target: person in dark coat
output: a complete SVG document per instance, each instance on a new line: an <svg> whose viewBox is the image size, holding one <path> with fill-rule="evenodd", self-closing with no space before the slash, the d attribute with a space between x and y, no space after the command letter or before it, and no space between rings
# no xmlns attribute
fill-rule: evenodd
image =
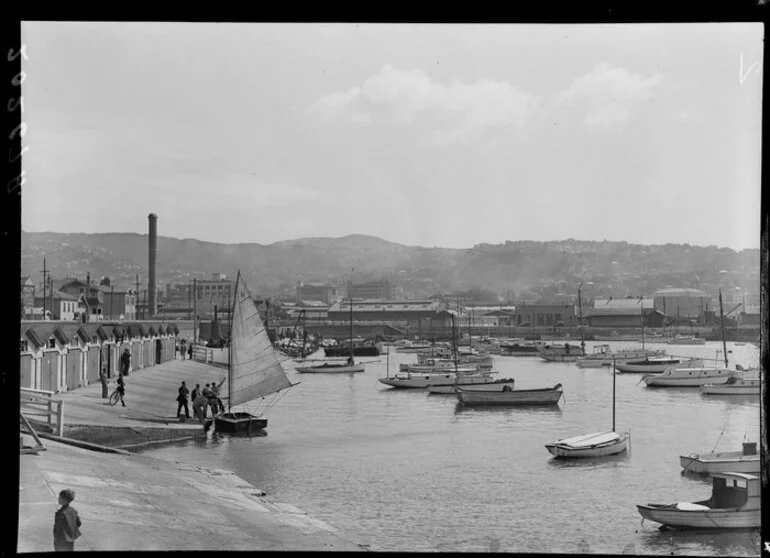
<svg viewBox="0 0 770 558"><path fill-rule="evenodd" d="M131 357L129 349L126 347L121 357L122 375L128 376L131 362Z"/></svg>
<svg viewBox="0 0 770 558"><path fill-rule="evenodd" d="M200 384L196 384L195 388L192 390L191 395L191 401L194 402L197 398L200 392Z"/></svg>
<svg viewBox="0 0 770 558"><path fill-rule="evenodd" d="M188 359L192 360L193 349L193 345L191 342L188 347Z"/></svg>
<svg viewBox="0 0 770 558"><path fill-rule="evenodd" d="M178 390L178 394L177 401L178 402L177 417L179 417L181 412L182 407L184 407L185 413L186 418L190 419L190 414L188 404L188 397L189 391L184 381L182 381L180 386Z"/></svg>
<svg viewBox="0 0 770 558"><path fill-rule="evenodd" d="M185 360L186 347L185 345L186 343L184 338L180 342L180 350L181 360Z"/></svg>
<svg viewBox="0 0 770 558"><path fill-rule="evenodd" d="M125 389L125 383L123 377L123 375L119 375L117 382L117 386L116 391L118 392L119 396L122 406L126 406L124 401Z"/></svg>
<svg viewBox="0 0 770 558"><path fill-rule="evenodd" d="M102 366L99 377L100 377L100 381L102 386L102 398L107 399L109 396L108 382L107 375L107 365L105 362Z"/></svg>
<svg viewBox="0 0 770 558"><path fill-rule="evenodd" d="M74 543L77 538L81 536L79 528L82 524L77 511L69 504L74 500L75 496L74 491L68 489L64 489L59 493L58 502L61 507L56 511L53 531L54 545L54 551L74 551Z"/></svg>

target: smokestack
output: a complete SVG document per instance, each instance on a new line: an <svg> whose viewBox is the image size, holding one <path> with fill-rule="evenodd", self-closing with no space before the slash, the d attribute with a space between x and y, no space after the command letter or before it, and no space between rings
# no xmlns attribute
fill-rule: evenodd
<svg viewBox="0 0 770 558"><path fill-rule="evenodd" d="M148 289L148 313L150 317L156 316L157 312L156 281L157 238L157 215L153 213L148 215L149 225L149 266Z"/></svg>

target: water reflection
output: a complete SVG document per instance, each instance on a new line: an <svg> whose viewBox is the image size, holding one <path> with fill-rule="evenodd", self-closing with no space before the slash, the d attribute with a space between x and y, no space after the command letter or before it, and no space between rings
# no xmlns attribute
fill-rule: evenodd
<svg viewBox="0 0 770 558"><path fill-rule="evenodd" d="M761 535L759 528L739 529L687 529L679 530L661 526L654 523L646 524L639 530L646 552L656 553L660 552L680 554L703 554L705 550L710 554L725 556L746 553L747 549L754 548L759 556Z"/></svg>
<svg viewBox="0 0 770 558"><path fill-rule="evenodd" d="M479 406L470 406L464 405L458 402L455 407L455 414L482 414L491 413L514 414L518 413L527 414L536 413L556 415L561 415L563 411L559 405L521 405L509 406L501 405Z"/></svg>
<svg viewBox="0 0 770 558"><path fill-rule="evenodd" d="M579 468L592 469L609 468L623 466L629 461L630 456L627 451L618 454L601 457L567 458L561 458L553 457L548 460L548 465L557 469L568 469Z"/></svg>

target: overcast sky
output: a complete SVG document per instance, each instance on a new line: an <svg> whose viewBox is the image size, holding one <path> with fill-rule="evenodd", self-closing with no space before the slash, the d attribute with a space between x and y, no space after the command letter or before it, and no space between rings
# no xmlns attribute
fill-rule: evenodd
<svg viewBox="0 0 770 558"><path fill-rule="evenodd" d="M22 226L25 231L147 233L147 213L157 212L159 235L227 243L254 242L264 244L301 237L367 234L409 245L465 248L481 242L575 239L727 246L736 249L759 248L762 24L524 25L454 25L107 23L23 22L21 39L26 45L24 96L25 145Z"/></svg>

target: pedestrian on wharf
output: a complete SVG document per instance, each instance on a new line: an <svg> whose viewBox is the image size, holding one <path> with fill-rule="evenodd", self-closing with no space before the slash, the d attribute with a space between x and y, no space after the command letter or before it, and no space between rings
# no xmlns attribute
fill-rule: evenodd
<svg viewBox="0 0 770 558"><path fill-rule="evenodd" d="M183 338L180 342L180 351L181 359L184 360L185 360L186 347L185 346L185 341Z"/></svg>
<svg viewBox="0 0 770 558"><path fill-rule="evenodd" d="M108 382L107 375L107 364L103 362L99 376L102 387L102 398L107 399L109 396Z"/></svg>
<svg viewBox="0 0 770 558"><path fill-rule="evenodd" d="M183 406L185 411L185 416L188 420L190 417L188 402L188 397L189 391L186 385L185 381L182 381L180 386L178 390L178 394L177 401L178 402L177 417L179 417Z"/></svg>
<svg viewBox="0 0 770 558"><path fill-rule="evenodd" d="M122 406L126 406L124 401L125 389L125 382L121 373L117 380L117 386L116 391L118 392L119 396Z"/></svg>
<svg viewBox="0 0 770 558"><path fill-rule="evenodd" d="M122 369L121 374L125 376L129 375L129 373L131 362L131 357L129 349L125 348L123 353L121 356L121 365Z"/></svg>
<svg viewBox="0 0 770 558"><path fill-rule="evenodd" d="M197 398L200 392L200 384L196 384L196 385L191 394L191 400L194 404L194 402Z"/></svg>
<svg viewBox="0 0 770 558"><path fill-rule="evenodd" d="M205 413L207 413L208 408L211 404L213 396L211 389L211 384L206 384L202 390L201 389L201 393L205 398L206 402L206 406Z"/></svg>
<svg viewBox="0 0 770 558"><path fill-rule="evenodd" d="M198 420L202 422L206 419L206 409L208 401L201 391L193 400L193 412L195 416Z"/></svg>
<svg viewBox="0 0 770 558"><path fill-rule="evenodd" d="M77 538L81 536L79 528L82 524L77 511L74 507L70 506L75 497L74 491L68 489L64 489L59 493L58 502L61 507L56 511L53 532L55 551L74 551L74 543Z"/></svg>
<svg viewBox="0 0 770 558"><path fill-rule="evenodd" d="M188 351L188 359L191 360L192 360L193 347L193 343L192 342L189 344Z"/></svg>
<svg viewBox="0 0 770 558"><path fill-rule="evenodd" d="M224 382L226 377L223 377L219 384L211 383L211 398L209 399L213 414L216 415L219 411L224 412L224 406L220 397L219 393L219 389Z"/></svg>

